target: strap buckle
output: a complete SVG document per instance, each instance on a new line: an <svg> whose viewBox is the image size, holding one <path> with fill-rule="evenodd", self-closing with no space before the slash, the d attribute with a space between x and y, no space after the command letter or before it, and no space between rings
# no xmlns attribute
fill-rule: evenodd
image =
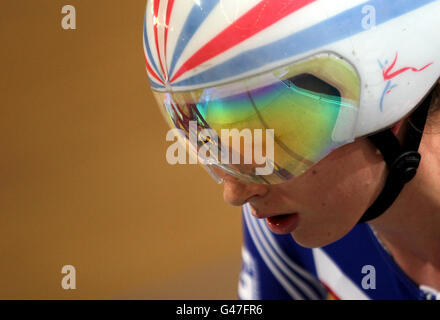
<svg viewBox="0 0 440 320"><path fill-rule="evenodd" d="M398 179L400 183L405 184L411 181L415 176L419 167L421 159L420 153L416 151L409 151L402 154L395 160L390 169L390 179Z"/></svg>

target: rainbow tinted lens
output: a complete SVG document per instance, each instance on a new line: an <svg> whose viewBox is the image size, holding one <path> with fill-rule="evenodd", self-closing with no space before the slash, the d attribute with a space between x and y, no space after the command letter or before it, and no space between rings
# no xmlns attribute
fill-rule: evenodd
<svg viewBox="0 0 440 320"><path fill-rule="evenodd" d="M191 92L169 93L156 93L158 101L162 101L172 126L182 129L194 151L207 162L243 180L260 183L280 183L299 175L319 161L334 149L353 140L359 100L359 80L357 74L349 64L338 58L327 56L317 57L291 67L279 69L262 75L224 85Z"/></svg>

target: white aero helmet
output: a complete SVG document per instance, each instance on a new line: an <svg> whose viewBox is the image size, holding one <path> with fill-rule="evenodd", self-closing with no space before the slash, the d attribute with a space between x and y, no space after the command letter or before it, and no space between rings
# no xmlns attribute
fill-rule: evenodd
<svg viewBox="0 0 440 320"><path fill-rule="evenodd" d="M196 152L203 149L206 163L217 166L242 179L259 183L278 183L299 175L337 148L360 137L374 134L391 126L410 113L426 96L440 76L440 0L194 0L148 0L146 10L144 29L144 46L146 67L154 94L171 125L181 130ZM255 173L261 165L249 160L243 153L249 143L244 142L234 145L220 133L227 129L240 131L262 129L265 136L250 143L251 149L267 148L270 138L274 143L274 153L265 155L273 170L267 175ZM205 129L204 139L191 139L191 128L195 128L198 135ZM245 163L230 163L230 154L238 154Z"/></svg>

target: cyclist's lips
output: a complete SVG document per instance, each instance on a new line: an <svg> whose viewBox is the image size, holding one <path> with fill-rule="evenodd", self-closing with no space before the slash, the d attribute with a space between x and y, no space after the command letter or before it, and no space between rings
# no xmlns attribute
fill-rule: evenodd
<svg viewBox="0 0 440 320"><path fill-rule="evenodd" d="M294 231L298 227L299 223L299 213L294 213L266 214L257 210L250 205L252 215L258 219L265 219L268 227L271 231L277 234L288 234Z"/></svg>
<svg viewBox="0 0 440 320"><path fill-rule="evenodd" d="M299 214L297 213L293 213L291 214L287 214L275 216L270 217L266 219L266 223L270 230L275 233L278 234L288 234L292 232L298 227L299 223Z"/></svg>

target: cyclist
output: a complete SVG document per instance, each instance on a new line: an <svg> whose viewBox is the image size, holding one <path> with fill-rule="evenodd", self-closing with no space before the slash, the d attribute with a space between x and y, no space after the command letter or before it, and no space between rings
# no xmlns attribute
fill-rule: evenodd
<svg viewBox="0 0 440 320"><path fill-rule="evenodd" d="M440 133L440 98L440 38L437 32L440 26L440 0L342 0L271 0L249 1L210 0L190 1L154 0L147 3L144 31L145 61L153 92L171 126L178 128L218 182L224 182L224 199L228 204L243 206L244 240L239 296L243 299L440 299ZM220 130L267 130L261 141L252 141L250 150L267 147L273 141L274 147L273 158L266 153L266 164L272 169L270 174L257 174L258 161L230 163L229 154L238 154L240 160L246 159L246 144L235 146L220 137ZM204 129L209 130L202 139L190 139ZM198 131L191 130L191 121Z"/></svg>

